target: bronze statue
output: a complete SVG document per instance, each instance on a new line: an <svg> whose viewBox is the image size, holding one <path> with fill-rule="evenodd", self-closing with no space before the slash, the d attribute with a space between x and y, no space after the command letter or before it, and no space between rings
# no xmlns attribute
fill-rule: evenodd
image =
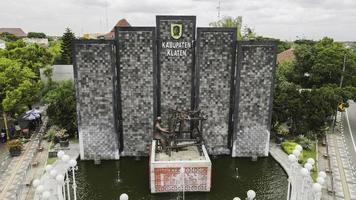
<svg viewBox="0 0 356 200"><path fill-rule="evenodd" d="M161 123L161 117L157 117L154 126L154 139L159 140L163 151L164 151L169 155L171 154L171 150L177 150L182 149L189 146L200 146L203 144L202 129L203 125L203 121L206 120L200 110L193 110L193 111L186 109L179 110L177 109L170 109L168 116L168 128L162 128Z"/></svg>
<svg viewBox="0 0 356 200"><path fill-rule="evenodd" d="M166 151L166 148L169 144L169 134L170 134L168 130L162 127L161 126L161 117L157 117L154 124L154 139L159 140L163 150Z"/></svg>

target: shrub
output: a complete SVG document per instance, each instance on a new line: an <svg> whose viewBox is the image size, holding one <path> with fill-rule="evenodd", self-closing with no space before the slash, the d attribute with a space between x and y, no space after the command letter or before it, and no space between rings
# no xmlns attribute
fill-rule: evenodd
<svg viewBox="0 0 356 200"><path fill-rule="evenodd" d="M55 126L50 126L52 127L48 130L46 135L47 141L55 143L57 142L56 139L56 133L60 130L59 127L54 125Z"/></svg>
<svg viewBox="0 0 356 200"><path fill-rule="evenodd" d="M312 140L309 139L303 135L299 135L296 139L295 142L299 144L303 147L303 149L307 150L311 150L313 146L313 144Z"/></svg>
<svg viewBox="0 0 356 200"><path fill-rule="evenodd" d="M282 146L283 151L288 154L292 154L294 150L296 145L298 144L292 141L287 141L289 140L282 142L281 146ZM301 154L299 156L298 161L302 161L303 159L303 152L301 152Z"/></svg>
<svg viewBox="0 0 356 200"><path fill-rule="evenodd" d="M70 136L67 134L67 130L66 129L62 129L58 131L57 131L55 136L60 140L65 140Z"/></svg>

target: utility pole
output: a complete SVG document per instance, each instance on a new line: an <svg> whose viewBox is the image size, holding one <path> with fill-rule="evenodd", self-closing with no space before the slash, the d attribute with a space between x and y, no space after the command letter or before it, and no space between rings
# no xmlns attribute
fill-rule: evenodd
<svg viewBox="0 0 356 200"><path fill-rule="evenodd" d="M219 0L218 3L217 9L218 11L218 16L217 14L218 20L220 20L220 16L221 6L221 0Z"/></svg>
<svg viewBox="0 0 356 200"><path fill-rule="evenodd" d="M346 63L346 52L344 55L343 68L341 76L340 84L339 87L342 88L343 81L345 69Z"/></svg>
<svg viewBox="0 0 356 200"><path fill-rule="evenodd" d="M346 63L346 53L345 51L343 62L343 66L340 82L339 87L342 88L344 75ZM337 105L334 119L333 126L333 133L335 130L336 121L338 109L338 105Z"/></svg>

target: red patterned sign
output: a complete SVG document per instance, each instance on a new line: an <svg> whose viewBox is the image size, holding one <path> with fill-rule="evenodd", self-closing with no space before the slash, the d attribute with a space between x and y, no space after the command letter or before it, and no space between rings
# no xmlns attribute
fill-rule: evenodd
<svg viewBox="0 0 356 200"><path fill-rule="evenodd" d="M180 172L180 168L154 168L155 180L155 186L156 192L173 192L182 191L183 184L185 191L208 191L209 189L207 188L208 180L207 176L208 174L208 167L188 167L184 169L184 173ZM184 182L183 179L183 173L184 175Z"/></svg>

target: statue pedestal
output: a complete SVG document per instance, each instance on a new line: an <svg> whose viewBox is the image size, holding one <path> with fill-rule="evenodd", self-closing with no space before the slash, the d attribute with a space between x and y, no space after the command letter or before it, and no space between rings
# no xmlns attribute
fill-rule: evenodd
<svg viewBox="0 0 356 200"><path fill-rule="evenodd" d="M182 192L183 190L186 192L209 192L211 185L211 162L204 145L198 146L193 146L185 147L176 152L173 150L170 157L164 153L156 153L156 140L153 139L150 154L150 187L151 193L176 192Z"/></svg>

